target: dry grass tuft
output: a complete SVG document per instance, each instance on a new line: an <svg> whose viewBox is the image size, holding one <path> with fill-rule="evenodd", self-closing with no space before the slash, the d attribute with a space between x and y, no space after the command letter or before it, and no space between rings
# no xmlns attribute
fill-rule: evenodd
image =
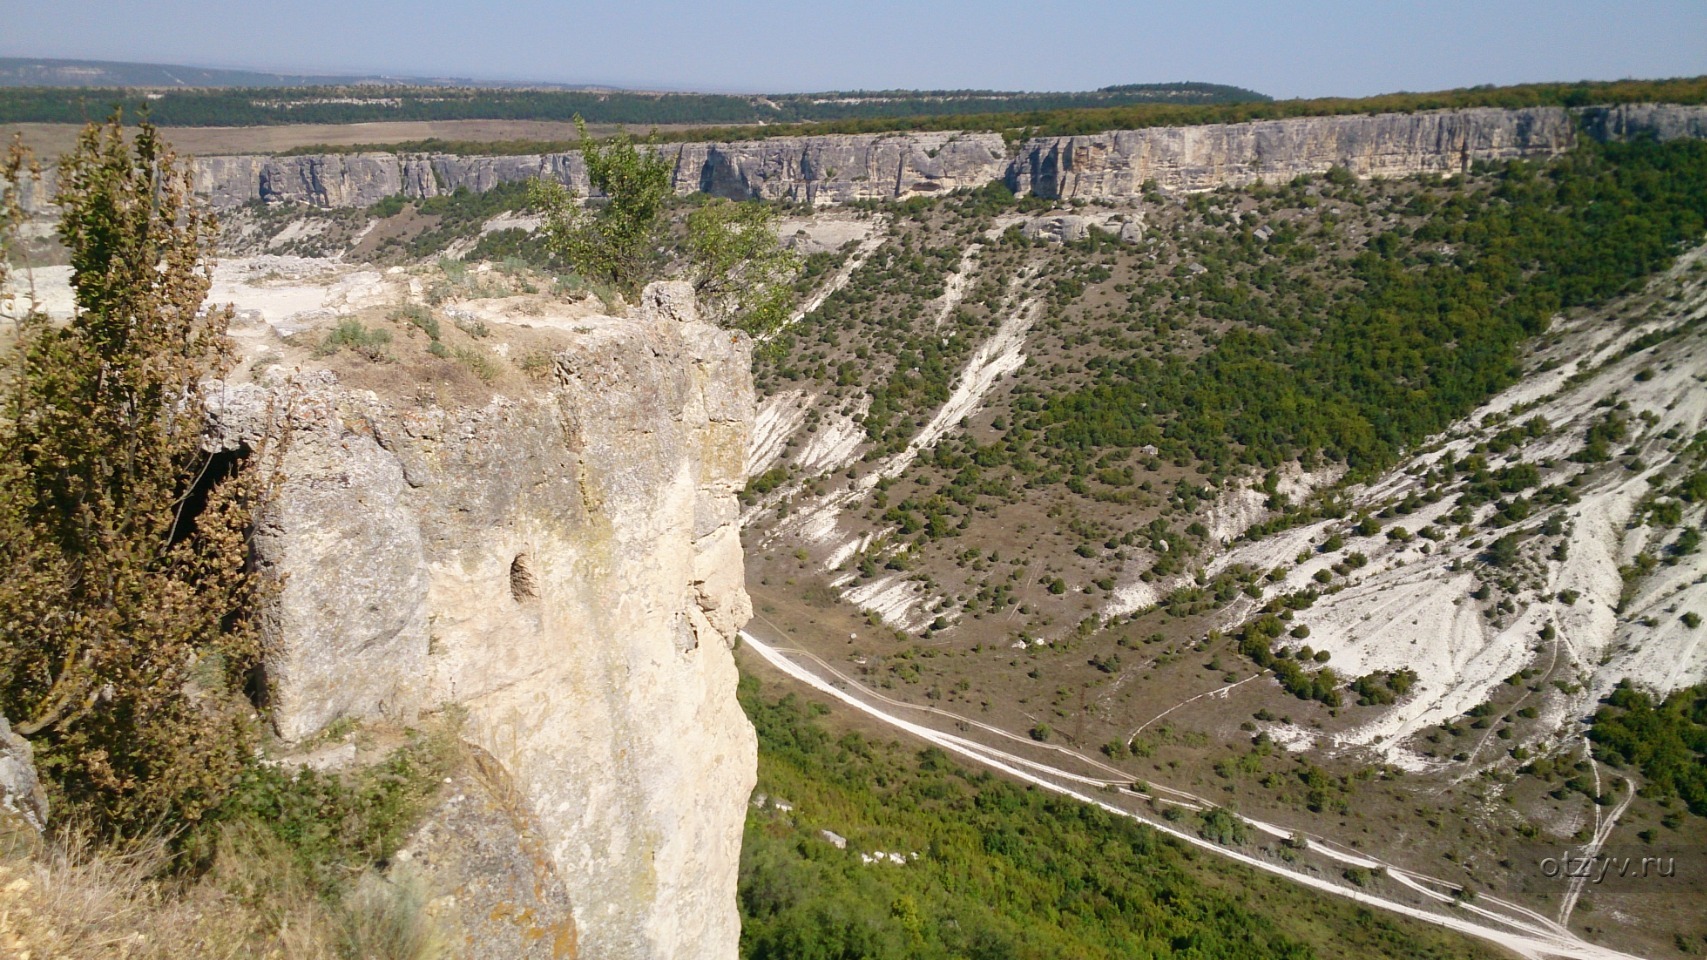
<svg viewBox="0 0 1707 960"><path fill-rule="evenodd" d="M268 960L439 960L448 955L446 944L427 909L432 894L421 877L401 867L388 876L367 870L352 878L332 902L321 896L285 842L251 823L240 822L221 827L210 867L197 878L185 880L171 875L172 856L164 839L149 839L120 850L94 846L83 831L63 831L61 838L40 845L33 855L0 860L0 956L22 960L181 960L185 958L264 958Z"/></svg>

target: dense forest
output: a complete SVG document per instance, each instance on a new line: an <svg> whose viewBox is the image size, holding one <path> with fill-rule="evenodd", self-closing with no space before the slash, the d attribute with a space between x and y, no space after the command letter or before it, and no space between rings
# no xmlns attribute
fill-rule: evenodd
<svg viewBox="0 0 1707 960"><path fill-rule="evenodd" d="M754 678L745 677L740 694L760 741L759 803L751 810L743 844L739 900L743 923L742 956L759 960L854 960L858 958L1153 958L1464 957L1483 955L1473 942L1304 892L1276 878L1216 862L1144 826L1084 804L958 766L935 748L918 751L854 734L834 735L816 719L823 707L764 696ZM867 864L860 855L877 851L900 855ZM846 842L840 848L822 830Z"/></svg>
<svg viewBox="0 0 1707 960"><path fill-rule="evenodd" d="M1089 92L909 91L862 91L760 96L681 93L647 93L605 90L555 90L389 86L370 84L318 87L205 88L158 91L114 88L0 87L0 122L80 122L107 115L116 103L134 117L144 110L161 126L243 126L297 124L336 124L384 121L502 120L567 121L579 116L590 123L655 124L767 124L974 115L1020 110L1044 112L1150 104L1216 105L1268 101L1266 96L1240 88L1204 83L1129 84Z"/></svg>

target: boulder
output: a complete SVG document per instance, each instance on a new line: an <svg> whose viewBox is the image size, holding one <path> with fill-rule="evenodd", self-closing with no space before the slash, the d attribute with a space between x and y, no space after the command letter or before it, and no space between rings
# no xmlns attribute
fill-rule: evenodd
<svg viewBox="0 0 1707 960"><path fill-rule="evenodd" d="M5 716L0 716L0 818L21 824L38 834L46 828L48 821L48 802L34 766L32 748L24 738L14 732Z"/></svg>

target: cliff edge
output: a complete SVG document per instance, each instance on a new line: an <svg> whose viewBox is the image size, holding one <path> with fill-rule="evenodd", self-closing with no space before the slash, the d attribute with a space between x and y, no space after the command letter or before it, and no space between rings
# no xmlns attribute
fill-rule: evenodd
<svg viewBox="0 0 1707 960"><path fill-rule="evenodd" d="M737 703L733 641L749 614L735 511L754 408L748 337L699 322L686 285L658 283L631 317L540 318L557 338L537 391L449 404L349 385L330 369L310 369L221 390L211 412L215 443L240 454L276 416L288 423L280 486L256 533L256 561L282 577L282 589L266 616L265 668L274 724L285 739L300 741L340 718L401 717L453 704L465 711L464 736L500 762L540 825L549 858L568 891L581 956L607 958L734 958L739 931L735 889L744 812L757 770L755 735Z"/></svg>
<svg viewBox="0 0 1707 960"><path fill-rule="evenodd" d="M1574 148L1582 138L1611 141L1651 136L1662 139L1707 137L1707 105L1626 104L1588 107L1471 108L1399 113L1346 114L1028 138L1010 148L1000 134L950 131L780 137L756 141L665 144L658 149L672 164L672 187L678 195L702 193L734 199L784 200L815 205L932 196L1002 181L1017 194L1062 199L1128 199L1140 196L1146 181L1168 191L1197 191L1264 180L1277 181L1342 167L1362 177L1461 172L1475 163L1525 158L1544 159ZM218 209L256 202L297 204L324 209L365 207L392 196L421 199L463 191L481 193L501 184L545 177L589 194L585 165L578 151L550 154L491 156L381 152L290 156L236 155L195 158L196 191ZM26 186L25 208L40 214L48 208L53 170L40 188Z"/></svg>

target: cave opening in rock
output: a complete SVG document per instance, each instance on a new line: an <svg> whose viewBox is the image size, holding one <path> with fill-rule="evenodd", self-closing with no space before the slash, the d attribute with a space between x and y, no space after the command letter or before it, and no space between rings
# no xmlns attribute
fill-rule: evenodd
<svg viewBox="0 0 1707 960"><path fill-rule="evenodd" d="M235 477L244 466L251 452L247 445L240 445L234 449L212 451L179 500L169 539L170 545L176 545L194 535L197 530L197 521L207 509L214 491L223 483Z"/></svg>
<svg viewBox="0 0 1707 960"><path fill-rule="evenodd" d="M176 503L168 541L174 547L197 536L209 516L209 509L219 510L215 498L235 494L237 499L228 504L241 510L259 507L254 498L261 492L251 489L221 490L227 483L238 482L244 470L249 467L253 451L248 445L241 443L232 448L209 452L196 473L182 490ZM269 706L269 682L263 660L258 659L242 675L241 692L258 710ZM241 605L223 612L222 627L225 631L235 630L243 620L256 614L256 596L245 591ZM259 568L252 541L246 543L244 566L252 576L266 576ZM264 597L270 590L264 585L261 590Z"/></svg>
<svg viewBox="0 0 1707 960"><path fill-rule="evenodd" d="M516 602L524 602L538 598L537 583L528 555L524 553L516 556L510 564L509 578L511 595Z"/></svg>

